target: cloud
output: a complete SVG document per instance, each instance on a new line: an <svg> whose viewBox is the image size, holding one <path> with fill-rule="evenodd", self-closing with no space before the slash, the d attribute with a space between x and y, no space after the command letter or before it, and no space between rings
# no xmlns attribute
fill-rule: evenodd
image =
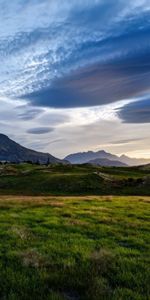
<svg viewBox="0 0 150 300"><path fill-rule="evenodd" d="M71 122L71 117L65 110L65 112L61 110L57 111L59 110L48 110L44 112L38 119L38 121L42 124L53 126L57 126L66 124Z"/></svg>
<svg viewBox="0 0 150 300"><path fill-rule="evenodd" d="M120 72L126 71L126 63L134 61L135 55L142 65L142 58L147 56L147 62L150 47L149 40L149 5L148 1L138 1L108 0L104 1L102 0L70 1L47 1L49 0L27 2L15 0L11 3L6 0L1 3L0 18L2 24L0 32L0 59L4 61L1 67L0 82L0 93L3 95L16 98L22 96L35 104L42 106L43 100L43 106L62 107L72 107L92 105L119 100L129 94L134 94L136 89L141 81L141 90L147 87L146 83L142 85L142 82L148 81L148 74L144 74L141 67L141 73L136 80L137 74L135 68L131 78L128 78L129 86L129 91L124 90L121 94L119 82L115 82L116 90L113 91L111 101L111 87L109 95L104 93L102 85L102 71L104 63L112 73L111 64L113 62L113 71L115 71L114 65L116 65L122 61L122 66ZM91 74L91 84L85 94L85 87L87 87L89 72L90 67L97 74ZM82 78L81 86L76 83L82 73L84 73L84 78ZM109 75L109 85L113 84L112 82L111 75ZM93 87L92 85L94 77L97 79ZM103 101L103 93L105 98L110 98ZM143 62L143 69L146 63ZM127 80L127 73L124 79ZM76 90L73 87L75 82ZM87 77L85 73L87 69ZM124 78L122 75L122 83Z"/></svg>
<svg viewBox="0 0 150 300"><path fill-rule="evenodd" d="M22 104L20 107L19 105L16 109L17 113L18 111L17 116L18 118L24 120L24 121L28 121L33 119L37 117L38 116L42 115L43 112L44 114L44 110L41 108L37 107L33 107L29 106L29 107L26 105L23 106Z"/></svg>
<svg viewBox="0 0 150 300"><path fill-rule="evenodd" d="M44 127L40 127L36 128L32 128L27 130L27 133L34 134L38 134L36 135L40 134L43 134L51 132L55 131L54 130L54 128Z"/></svg>
<svg viewBox="0 0 150 300"><path fill-rule="evenodd" d="M106 105L102 106L67 109L45 109L43 114L25 122L23 119L17 118L18 111L16 108L19 104L12 101L5 106L5 100L0 107L0 132L6 134L19 143L27 147L44 152L48 152L58 157L65 157L68 153L82 151L92 150L96 151L102 149L119 155L123 153L128 153L132 152L132 156L136 155L136 150L143 151L143 153L148 153L150 146L149 123L141 124L143 123L124 123L117 117L115 115L117 107L123 107L129 100L126 102L124 101L119 103ZM44 134L32 134L27 132L30 129L38 128L43 127L53 128L54 130ZM65 122L59 123L59 116L62 116L69 116L69 122ZM57 124L53 125L53 120L51 123L51 114L55 118L56 113ZM122 140L134 140L128 143L122 143ZM139 139L139 141L134 141L135 139ZM21 108L19 110L21 114Z"/></svg>
<svg viewBox="0 0 150 300"><path fill-rule="evenodd" d="M130 138L128 139L122 139L115 141L110 142L110 144L115 145L119 145L132 143L132 144L136 142L141 141L144 139L142 138Z"/></svg>
<svg viewBox="0 0 150 300"><path fill-rule="evenodd" d="M150 99L144 99L136 102L130 103L126 105L118 111L118 114L121 119L122 119L124 123L150 123Z"/></svg>
<svg viewBox="0 0 150 300"><path fill-rule="evenodd" d="M133 98L143 93L149 89L150 66L147 62L150 58L148 54L144 58L138 56L132 57L126 57L123 59L115 60L109 63L94 65L87 68L81 69L69 76L54 82L52 87L28 94L22 97L31 101L32 105L36 105L48 107L62 108L92 106L101 105L117 101L122 99Z"/></svg>

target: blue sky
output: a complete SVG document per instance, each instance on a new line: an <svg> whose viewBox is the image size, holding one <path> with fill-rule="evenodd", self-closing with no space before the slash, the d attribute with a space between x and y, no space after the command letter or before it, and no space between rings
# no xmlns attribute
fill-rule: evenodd
<svg viewBox="0 0 150 300"><path fill-rule="evenodd" d="M103 148L117 154L127 153L132 156L141 156L150 157L150 39L150 0L87 0L83 1L79 0L64 1L56 0L15 0L11 1L5 0L0 0L0 58L1 62L0 79L0 131L29 147L44 151L48 151L55 155L62 157L71 152L90 149L95 150Z"/></svg>

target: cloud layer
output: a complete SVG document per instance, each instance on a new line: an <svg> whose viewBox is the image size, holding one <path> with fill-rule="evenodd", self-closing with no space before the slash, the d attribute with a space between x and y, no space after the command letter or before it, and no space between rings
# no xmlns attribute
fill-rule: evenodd
<svg viewBox="0 0 150 300"><path fill-rule="evenodd" d="M67 0L35 0L31 1L21 0L0 0L0 58L1 62L0 81L0 123L1 131L17 138L26 145L41 149L52 152L61 156L75 150L101 147L118 153L134 151L137 147L142 150L144 146L146 153L149 146L148 141L150 129L150 97L150 4L149 0L126 1L122 0ZM145 131L143 136L142 125Z"/></svg>
<svg viewBox="0 0 150 300"><path fill-rule="evenodd" d="M31 2L15 0L11 3L7 0L1 2L0 18L1 22L0 39L0 57L3 61L0 78L1 94L10 96L19 97L23 95L25 98L38 105L43 101L43 105L62 107L86 106L103 102L103 94L107 101L112 101L119 100L143 91L148 88L149 72L150 44L149 35L150 29L149 16L150 8L149 1L116 1L112 0L78 1L71 1L70 5L67 1L33 1ZM107 85L109 89L105 95ZM113 81L115 75L116 77L115 83ZM113 96L112 94L113 84L114 85ZM123 85L123 89L121 93L121 85Z"/></svg>

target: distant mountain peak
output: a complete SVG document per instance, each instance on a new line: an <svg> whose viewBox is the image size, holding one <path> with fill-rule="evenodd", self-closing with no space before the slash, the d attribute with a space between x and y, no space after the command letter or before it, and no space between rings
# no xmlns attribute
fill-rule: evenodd
<svg viewBox="0 0 150 300"><path fill-rule="evenodd" d="M110 154L103 150L100 150L96 152L93 151L81 152L73 154L68 155L65 159L67 159L69 162L74 163L86 163L92 160L99 159L103 159L118 160L119 158L115 155Z"/></svg>
<svg viewBox="0 0 150 300"><path fill-rule="evenodd" d="M96 152L92 151L82 152L71 154L65 157L66 160L73 164L79 164L86 163L99 159L99 160L104 159L109 160L107 165L111 165L109 161L111 161L115 164L119 163L119 162L125 165L129 165L132 166L137 165L146 164L150 162L150 160L142 159L137 159L131 158L125 155L124 154L119 157L120 156L115 155L105 151L106 150L100 150ZM106 164L107 162L107 161L105 161ZM113 162L117 161L116 163ZM104 163L104 161L102 162Z"/></svg>
<svg viewBox="0 0 150 300"><path fill-rule="evenodd" d="M122 158L128 158L128 156L124 154L123 154L119 157Z"/></svg>
<svg viewBox="0 0 150 300"><path fill-rule="evenodd" d="M98 153L109 153L104 150L99 150Z"/></svg>

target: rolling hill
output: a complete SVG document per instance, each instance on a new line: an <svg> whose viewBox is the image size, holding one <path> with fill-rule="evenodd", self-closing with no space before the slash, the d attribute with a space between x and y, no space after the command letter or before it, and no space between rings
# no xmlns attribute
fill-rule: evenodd
<svg viewBox="0 0 150 300"><path fill-rule="evenodd" d="M59 164L41 165L24 163L14 164L7 163L0 166L0 195L57 195L67 196L74 195L131 195L150 195L150 169L144 170L140 167L123 167L99 166L87 164L77 165L65 164Z"/></svg>

